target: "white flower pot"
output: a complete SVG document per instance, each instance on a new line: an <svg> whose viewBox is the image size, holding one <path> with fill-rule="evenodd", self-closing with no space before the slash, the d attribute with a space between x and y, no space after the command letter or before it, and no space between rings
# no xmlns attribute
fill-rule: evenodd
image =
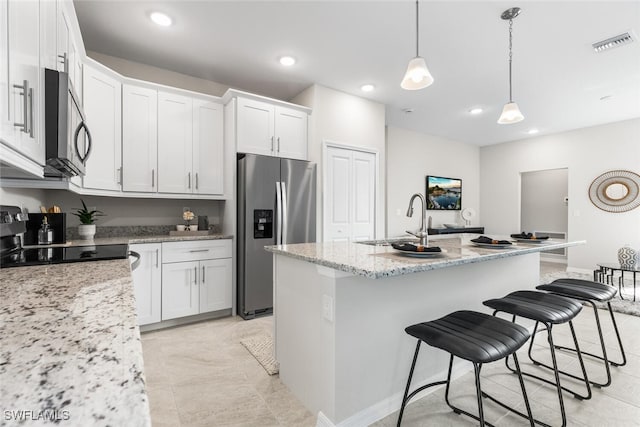
<svg viewBox="0 0 640 427"><path fill-rule="evenodd" d="M94 224L82 224L78 226L78 230L79 238L85 240L89 240L93 239L96 232L96 225Z"/></svg>

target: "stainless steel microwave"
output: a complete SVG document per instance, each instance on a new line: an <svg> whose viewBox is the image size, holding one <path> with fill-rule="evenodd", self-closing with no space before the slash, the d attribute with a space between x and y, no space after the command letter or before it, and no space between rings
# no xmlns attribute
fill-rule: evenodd
<svg viewBox="0 0 640 427"><path fill-rule="evenodd" d="M49 69L45 69L45 140L46 162L44 170L45 176L62 177L83 176L85 172L85 165L91 151L91 135L87 126L85 116L78 98L70 81L68 73Z"/></svg>

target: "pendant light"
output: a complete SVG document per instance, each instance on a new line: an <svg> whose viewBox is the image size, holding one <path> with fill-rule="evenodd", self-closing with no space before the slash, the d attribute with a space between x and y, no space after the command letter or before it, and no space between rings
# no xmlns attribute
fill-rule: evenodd
<svg viewBox="0 0 640 427"><path fill-rule="evenodd" d="M501 18L509 21L509 102L505 104L501 115L497 122L500 124L510 124L522 121L524 117L520 111L518 105L512 100L512 43L513 21L520 13L522 9L515 7L507 10L502 13Z"/></svg>
<svg viewBox="0 0 640 427"><path fill-rule="evenodd" d="M409 63L404 77L401 83L401 87L406 90L417 90L425 88L432 84L434 80L426 65L425 59L419 56L419 9L418 0L416 0L416 56Z"/></svg>

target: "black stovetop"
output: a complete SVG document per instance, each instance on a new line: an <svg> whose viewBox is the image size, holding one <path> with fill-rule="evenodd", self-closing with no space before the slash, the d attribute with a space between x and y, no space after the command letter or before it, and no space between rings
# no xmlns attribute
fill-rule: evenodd
<svg viewBox="0 0 640 427"><path fill-rule="evenodd" d="M128 244L118 244L116 245L82 246L70 247L44 247L20 249L5 255L0 258L0 268L66 263L105 260L126 259L128 255Z"/></svg>

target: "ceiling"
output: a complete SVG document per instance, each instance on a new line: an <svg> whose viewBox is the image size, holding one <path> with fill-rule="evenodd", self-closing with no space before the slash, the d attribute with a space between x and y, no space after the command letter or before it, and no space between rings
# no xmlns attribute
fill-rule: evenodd
<svg viewBox="0 0 640 427"><path fill-rule="evenodd" d="M409 60L415 55L415 3L411 1L196 1L74 0L86 49L210 80L239 89L287 100L314 83L363 97L385 104L387 124L480 146L527 138L529 129L536 128L541 135L640 117L640 1L424 1L420 2L420 54L424 57L435 80L434 85L420 91L405 91L399 86ZM508 99L508 22L499 19L501 13L512 6L522 7L522 14L514 20L513 47L513 100L518 103L526 119L510 126L495 123ZM636 42L596 54L590 44L633 29ZM152 11L161 11L173 17L172 27L158 27L147 18ZM298 64L285 69L277 61L282 54L295 56ZM374 92L363 93L359 87L367 82L377 86ZM483 107L483 114L469 115L470 108Z"/></svg>

